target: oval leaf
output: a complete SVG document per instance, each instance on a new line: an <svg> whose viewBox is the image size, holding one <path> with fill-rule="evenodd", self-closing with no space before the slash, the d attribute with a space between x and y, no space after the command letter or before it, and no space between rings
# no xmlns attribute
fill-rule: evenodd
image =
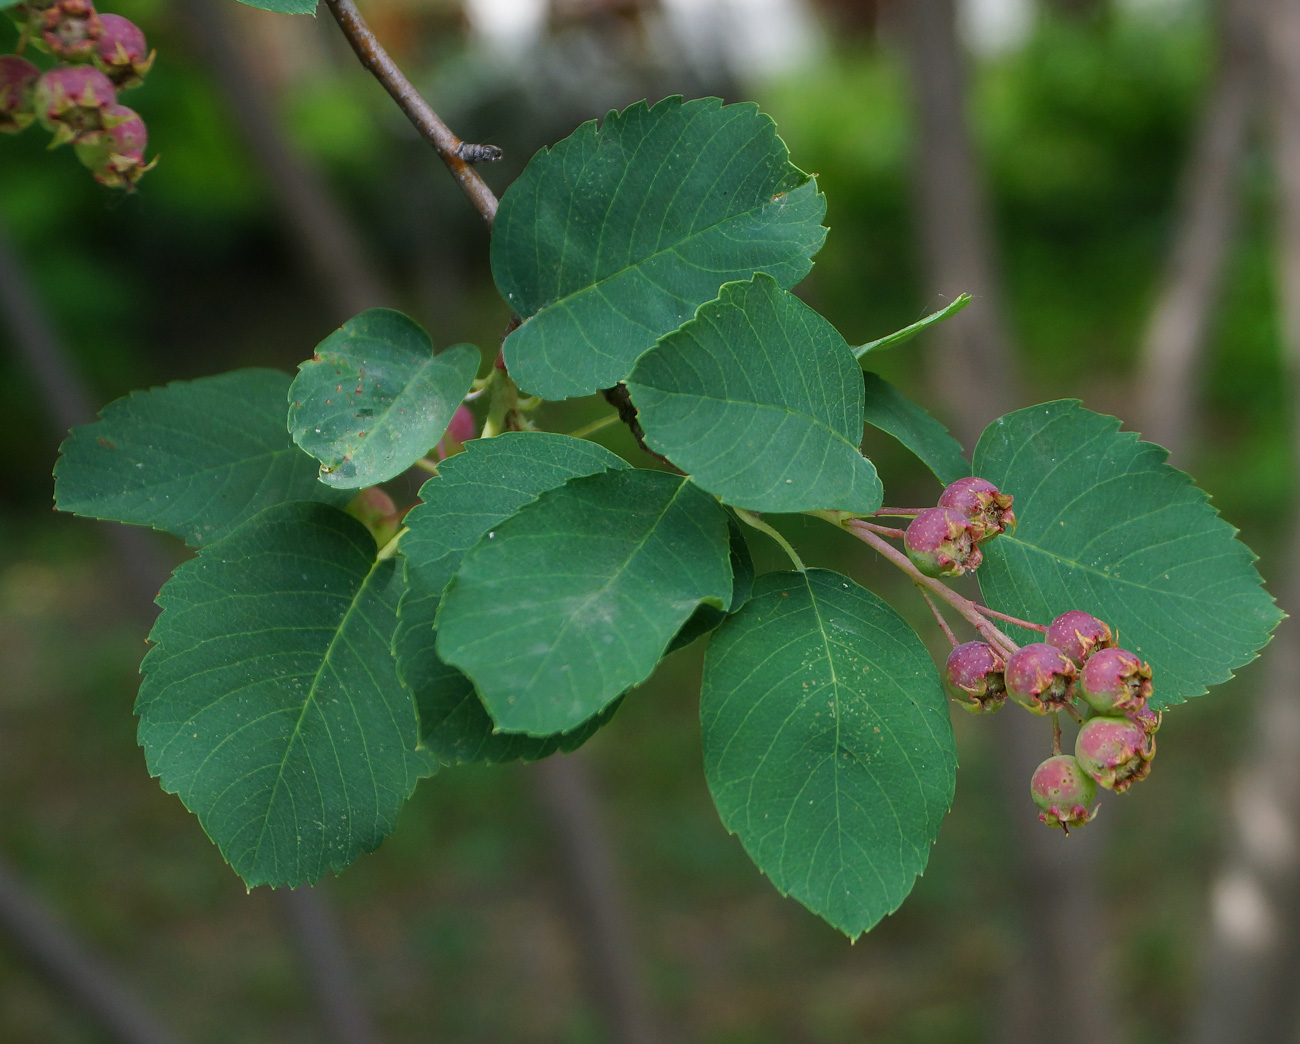
<svg viewBox="0 0 1300 1044"><path fill-rule="evenodd" d="M151 772L190 809L246 884L297 885L337 871L376 846L394 828L399 809L432 762L416 752L417 722L411 698L398 680L390 647L402 582L394 559L375 562L375 543L361 524L333 507L290 502L271 508L179 568L158 595L163 611L154 628L137 705L139 736Z"/></svg>
<svg viewBox="0 0 1300 1044"><path fill-rule="evenodd" d="M633 469L601 472L549 491L489 532L464 556L457 574L445 592L437 616L437 651L444 661L462 669L474 681L491 716L502 730L540 736L573 729L650 674L675 634L700 603L729 607L732 585L725 513L713 498L683 478L659 472Z"/></svg>
<svg viewBox="0 0 1300 1044"><path fill-rule="evenodd" d="M772 573L758 578L752 599L714 632L705 659L701 711L706 779L725 827L739 836L748 854L781 892L792 896L853 939L899 907L924 867L955 788L956 751L945 697L928 651L906 622L878 597L837 573L817 569L802 573Z"/></svg>
<svg viewBox="0 0 1300 1044"><path fill-rule="evenodd" d="M246 369L133 393L106 406L95 423L74 428L61 447L55 471L55 501L58 508L78 515L148 526L174 534L195 547L220 538L268 506L287 500L315 500L344 506L351 495L317 482L317 463L294 445L284 426L285 399L292 379L286 374L269 369Z"/></svg>
<svg viewBox="0 0 1300 1044"><path fill-rule="evenodd" d="M317 6L318 0L239 0L246 5L264 10L278 13L301 14L313 14Z"/></svg>
<svg viewBox="0 0 1300 1044"><path fill-rule="evenodd" d="M695 318L664 338L638 361L627 381L648 445L688 473L694 481L732 505L754 511L789 512L824 509L870 514L882 505L883 488L873 465L859 451L863 428L863 384L861 371L843 338L828 321L765 275L723 287L717 299L701 306Z"/></svg>
<svg viewBox="0 0 1300 1044"><path fill-rule="evenodd" d="M1166 450L1120 430L1118 419L1086 410L1075 400L1048 403L1008 414L986 428L975 451L975 471L1015 497L1016 532L987 544L979 582L990 605L1024 619L1046 622L1068 609L1081 608L1111 623L1121 644L1149 660L1155 673L1154 706L1170 706L1201 694L1255 657L1282 616L1262 585L1251 551L1235 538L1235 529L1221 519L1189 477L1165 463Z"/></svg>
<svg viewBox="0 0 1300 1044"><path fill-rule="evenodd" d="M525 323L508 337L503 348L511 374L527 391L558 400L612 386L627 375L638 355L688 318L726 282L766 271L788 288L804 277L824 239L824 200L810 177L793 166L771 120L751 104L727 105L714 97L684 102L675 96L648 108L644 102L585 124L560 143L538 153L504 195L494 225L491 254L497 288Z"/></svg>
<svg viewBox="0 0 1300 1044"><path fill-rule="evenodd" d="M863 374L865 393L865 419L867 423L891 435L921 460L943 484L947 484L971 474L971 466L966 460L960 443L948 433L947 429L920 406L905 396L877 374L866 370Z"/></svg>
<svg viewBox="0 0 1300 1044"><path fill-rule="evenodd" d="M319 344L313 359L301 364L289 394L288 427L296 444L320 461L320 480L334 487L356 489L388 480L408 468L438 442L474 379L480 359L478 349L464 343L436 355L426 331L402 313L387 309L370 309L353 318Z"/></svg>
<svg viewBox="0 0 1300 1044"><path fill-rule="evenodd" d="M439 660L434 643L434 622L442 590L459 565L461 557L482 535L543 492L563 484L567 479L630 466L625 461L597 444L552 433L505 433L494 438L473 440L458 454L440 464L440 475L427 481L419 491L422 502L407 514L401 545L408 587L402 598L394 643L399 675L415 696L421 724L421 746L444 765L478 761L533 760L580 746L608 718L604 714L570 734L540 738L497 732L468 677Z"/></svg>

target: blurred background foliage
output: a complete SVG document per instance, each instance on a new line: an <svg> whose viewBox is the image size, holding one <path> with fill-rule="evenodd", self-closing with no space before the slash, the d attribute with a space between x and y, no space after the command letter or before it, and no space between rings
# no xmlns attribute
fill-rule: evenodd
<svg viewBox="0 0 1300 1044"><path fill-rule="evenodd" d="M0 474L0 849L185 1039L202 1043L324 1040L284 916L264 890L248 895L188 814L146 776L130 712L146 626L95 523L51 514L51 471L61 433L0 329L0 403L9 451ZM1007 859L1011 816L1033 816L1028 801L1008 809L994 786L993 720L956 720L962 759L956 807L908 904L855 946L773 891L719 826L700 772L697 702L700 647L674 655L590 746L664 1039L714 1044L997 1041L1004 979L1024 925ZM1044 5L1019 38L978 54L969 108L996 215L1008 313L1033 401L1070 395L1121 417L1132 403L1137 351L1172 234L1177 185L1212 65L1213 19L1199 4L1094 4L1079 15ZM202 59L180 2L119 0L101 5L138 21L160 56L130 104L146 117L160 164L130 197L101 189L66 150L48 153L39 131L0 140L0 220L99 405L136 388L258 364L290 370L343 318L286 236L274 193ZM507 159L481 171L500 193L535 150L612 106L675 92L754 100L774 117L797 165L816 173L828 200L829 239L801 292L857 344L902 326L942 303L923 293L910 186L912 133L905 65L866 2L804 8L808 50L783 64L689 60L646 29L636 4L559 4L533 43L501 51L454 0L367 0L362 10L442 115L464 139L501 144ZM387 1041L584 1042L604 1040L563 903L560 865L530 792L529 767L450 770L422 785L391 840L324 889L339 910L362 989ZM468 339L493 354L509 314L491 286L484 229L431 152L354 60L329 19L282 18L227 4L258 81L294 143L321 165L400 299L441 346ZM1256 670L1176 712L1162 730L1159 769L1137 793L1104 807L1115 835L1103 868L1116 949L1090 957L1080 924L1081 958L1112 961L1123 1026L1113 1040L1174 1041L1183 1033L1197 984L1209 875L1219 849L1224 771L1234 760ZM1195 448L1183 458L1269 568L1294 487L1272 268L1271 176L1266 162L1248 158L1246 212L1215 321ZM59 998L0 936L0 1040L93 1043L107 1038ZM922 628L925 610L862 552L796 519L785 526L817 560L899 594L896 603ZM934 496L933 483L883 439L868 438L896 503ZM883 374L924 400L927 376L910 345L885 358ZM594 401L547 409L544 424L564 431L605 411ZM606 428L606 443L634 458L631 440ZM0 52L17 36L0 17ZM760 564L780 564L756 543ZM410 501L414 480L394 485Z"/></svg>

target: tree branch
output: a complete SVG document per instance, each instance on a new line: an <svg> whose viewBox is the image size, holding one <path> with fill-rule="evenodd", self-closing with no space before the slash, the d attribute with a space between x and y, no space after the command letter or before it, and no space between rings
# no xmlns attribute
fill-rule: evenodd
<svg viewBox="0 0 1300 1044"><path fill-rule="evenodd" d="M416 129L434 148L462 189L490 227L497 211L498 200L462 154L464 143L447 127L396 64L366 24L352 0L324 0L327 6L361 62L384 87Z"/></svg>

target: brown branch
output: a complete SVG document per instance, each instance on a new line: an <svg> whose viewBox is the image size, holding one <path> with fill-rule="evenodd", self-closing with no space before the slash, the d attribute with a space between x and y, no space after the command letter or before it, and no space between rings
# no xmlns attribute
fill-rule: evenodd
<svg viewBox="0 0 1300 1044"><path fill-rule="evenodd" d="M366 24L352 0L324 0L327 6L361 62L376 78L387 91L420 134L429 141L490 228L497 212L498 200L462 154L464 143L447 127L396 64Z"/></svg>

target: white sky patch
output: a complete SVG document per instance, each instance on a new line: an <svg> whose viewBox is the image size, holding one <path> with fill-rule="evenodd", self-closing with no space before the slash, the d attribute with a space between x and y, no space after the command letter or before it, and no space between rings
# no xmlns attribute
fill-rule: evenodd
<svg viewBox="0 0 1300 1044"><path fill-rule="evenodd" d="M473 33L483 38L490 49L502 53L515 55L535 45L544 28L547 11L547 0L464 0L464 10Z"/></svg>
<svg viewBox="0 0 1300 1044"><path fill-rule="evenodd" d="M816 58L822 50L817 24L803 0L660 0L673 32L696 62L712 62L721 58L736 76L744 78L777 74L806 65Z"/></svg>
<svg viewBox="0 0 1300 1044"><path fill-rule="evenodd" d="M1003 54L1017 50L1027 42L1035 27L1036 11L1034 0L959 0L959 22L963 37L972 51L978 55L985 56ZM1148 2L1169 2L1169 0L1148 0Z"/></svg>

